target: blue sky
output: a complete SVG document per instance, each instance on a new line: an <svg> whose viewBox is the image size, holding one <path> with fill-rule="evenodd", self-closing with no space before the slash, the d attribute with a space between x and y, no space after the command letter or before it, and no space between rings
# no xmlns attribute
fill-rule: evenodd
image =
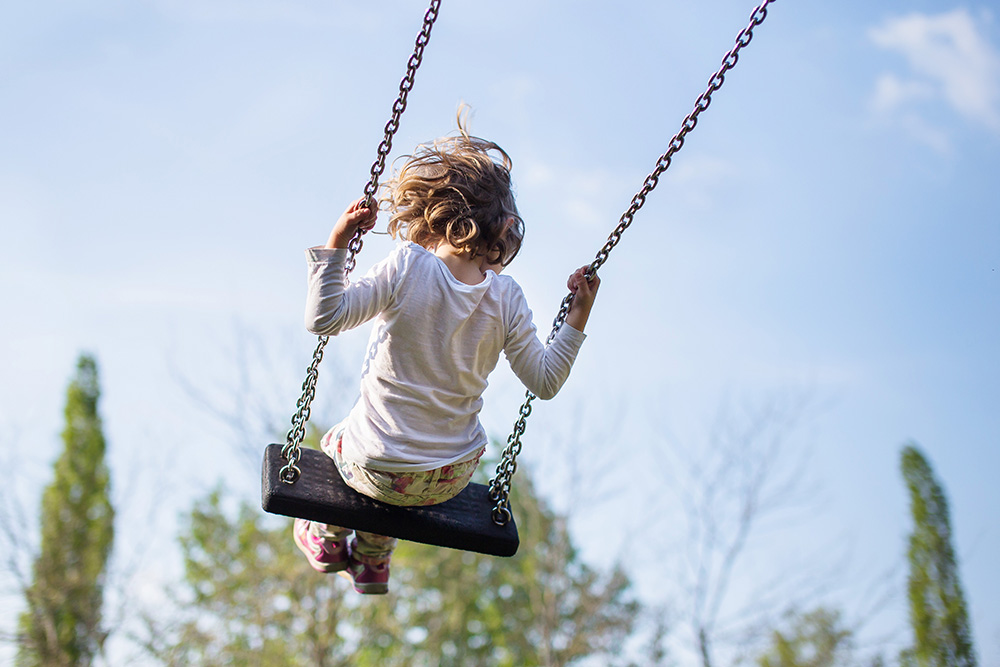
<svg viewBox="0 0 1000 667"><path fill-rule="evenodd" d="M698 448L724 399L758 405L775 396L812 396L812 407L789 445L807 450L818 510L752 545L761 567L832 539L849 546L849 561L836 602L851 612L867 581L902 561L909 523L897 457L904 441L918 441L948 490L957 549L982 665L1000 667L1000 527L995 475L1000 468L1000 197L1000 27L994 6L923 1L803 3L772 3L770 15L605 268L584 351L565 391L533 415L527 452L555 503L566 503L564 473L613 456L605 516L662 501L661 481L646 474L662 462L664 443ZM249 336L262 345L248 353L276 369L249 381L291 409L312 342L301 328L305 247L323 242L335 217L363 186L424 9L423 3L187 0L43 2L10 5L0 26L0 369L1 457L25 472L16 488L30 506L57 448L64 388L79 350L96 352L103 372L105 416L119 493L141 505L144 479L168 484L178 508L221 477L250 496L257 481L252 465L234 464L230 436L183 395L181 377L220 401L236 384L234 345ZM392 155L452 130L458 105L470 104L472 132L497 141L511 153L527 244L510 271L522 283L543 330L554 314L570 271L592 259L748 18L754 5L733 0L693 3L477 2L445 0ZM521 391L504 368L494 378L484 422L501 439L515 415ZM653 554L642 554L635 566L643 597L662 603L675 593ZM905 599L900 595L872 626L895 647L905 640ZM339 340L327 363L351 379L365 333ZM365 245L360 271L384 255L391 242L376 235ZM614 522L601 532L620 545L639 538ZM740 570L731 602L766 570ZM578 440L578 448L541 450L563 436ZM331 382L321 391L347 402L351 392ZM573 517L582 540L592 527Z"/></svg>

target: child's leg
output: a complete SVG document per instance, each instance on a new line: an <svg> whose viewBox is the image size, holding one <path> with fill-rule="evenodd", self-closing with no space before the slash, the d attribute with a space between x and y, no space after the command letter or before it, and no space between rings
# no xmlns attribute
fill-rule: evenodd
<svg viewBox="0 0 1000 667"><path fill-rule="evenodd" d="M306 557L311 566L318 571L326 573L341 571L348 567L348 556L347 539L351 531L342 528L316 523L301 519L295 519L293 523L293 538L296 544Z"/></svg>
<svg viewBox="0 0 1000 667"><path fill-rule="evenodd" d="M333 459L344 481L358 492L385 503L402 506L431 505L446 501L459 493L469 482L486 448L480 450L467 460L432 470L398 473L370 469L345 461L342 454L342 428L334 427L321 438L321 449ZM342 574L351 579L357 592L379 594L388 592L389 565L392 553L397 543L395 538L356 530L355 540L351 544L347 569ZM335 528L329 536L333 539L341 539L341 534Z"/></svg>
<svg viewBox="0 0 1000 667"><path fill-rule="evenodd" d="M342 457L335 457L342 474L351 486L381 501L402 505L427 505L442 502L454 496L466 486L474 471L482 452L469 461L432 470L401 474L366 469L343 462ZM397 543L395 538L356 530L355 539L351 545L347 570L342 573L350 578L356 591L367 594L382 594L388 592L389 566L392 553Z"/></svg>
<svg viewBox="0 0 1000 667"><path fill-rule="evenodd" d="M391 553L398 541L394 538L358 531L351 544L346 570L340 573L351 581L355 590L363 594L384 594L388 592Z"/></svg>
<svg viewBox="0 0 1000 667"><path fill-rule="evenodd" d="M308 522L312 533L317 537L325 541L334 542L338 542L346 540L350 535L351 531L350 529L314 522Z"/></svg>
<svg viewBox="0 0 1000 667"><path fill-rule="evenodd" d="M361 531L356 531L354 540L351 546L351 555L361 561L371 565L377 565L386 564L390 561L392 553L398 543L396 538L378 535Z"/></svg>

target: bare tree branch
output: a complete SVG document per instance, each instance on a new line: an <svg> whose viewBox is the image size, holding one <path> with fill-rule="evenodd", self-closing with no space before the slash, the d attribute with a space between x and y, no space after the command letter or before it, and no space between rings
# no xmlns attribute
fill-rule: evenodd
<svg viewBox="0 0 1000 667"><path fill-rule="evenodd" d="M10 471L21 471L19 475L12 475L8 483L0 486L0 553L4 554L0 576L4 581L1 595L11 600L12 607L21 606L31 581L30 567L37 553L37 545L33 537L37 531L32 530L29 521L33 514L26 506L21 496L23 492L21 484L25 477L24 461L13 461L18 450L17 443L20 437L14 430L3 437L4 445L0 450L3 455L2 469ZM15 645L18 640L18 633L15 627L0 629L0 643Z"/></svg>
<svg viewBox="0 0 1000 667"><path fill-rule="evenodd" d="M222 440L233 444L240 460L252 471L259 469L261 453L268 442L283 442L308 363L307 347L316 341L302 336L266 336L236 321L230 342L217 341L217 358L233 360L226 365L227 375L214 381L208 380L202 368L189 372L179 360L171 360L169 366L174 380L193 406L208 418L209 422L222 430ZM313 414L335 415L326 422L333 423L343 417L357 393L356 382L344 382L344 377L355 377L344 372L344 360L335 346L328 344L322 367Z"/></svg>
<svg viewBox="0 0 1000 667"><path fill-rule="evenodd" d="M659 472L677 493L664 502L675 504L661 509L662 516L678 516L687 529L676 579L689 602L685 617L694 639L694 648L704 667L716 664L716 651L724 647L730 653L743 642L749 628L758 628L788 606L789 601L814 599L829 588L830 577L817 574L812 567L803 568L800 573L787 572L762 586L752 586L743 592L743 603L733 597L733 580L739 575L742 588L754 578L737 574L753 542L771 520L781 520L784 525L812 503L812 485L807 484L809 450L805 445L792 441L812 407L812 398L807 392L788 396L775 396L756 404L734 405L731 400L724 400L714 418L706 447L683 447L670 440L663 441L658 454ZM660 551L668 554L670 545L660 544Z"/></svg>

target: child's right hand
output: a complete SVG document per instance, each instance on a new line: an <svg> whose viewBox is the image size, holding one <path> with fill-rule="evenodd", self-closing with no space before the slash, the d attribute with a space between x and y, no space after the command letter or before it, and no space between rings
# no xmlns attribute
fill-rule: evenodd
<svg viewBox="0 0 1000 667"><path fill-rule="evenodd" d="M378 212L377 207L369 209L360 206L362 199L358 199L353 202L337 220L326 245L328 249L347 248L350 240L354 237L358 229L367 232L375 226Z"/></svg>

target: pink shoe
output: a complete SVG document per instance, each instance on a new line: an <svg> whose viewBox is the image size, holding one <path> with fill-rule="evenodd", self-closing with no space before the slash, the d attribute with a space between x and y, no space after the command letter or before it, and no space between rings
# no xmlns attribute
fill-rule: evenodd
<svg viewBox="0 0 1000 667"><path fill-rule="evenodd" d="M343 539L338 542L316 536L309 530L310 522L296 518L293 524L293 537L297 546L305 555L311 566L319 572L330 573L342 571L348 566L347 540Z"/></svg>
<svg viewBox="0 0 1000 667"><path fill-rule="evenodd" d="M363 594L386 594L388 590L389 570L389 561L375 565L362 561L363 556L356 556L353 552L354 544L349 552L346 570L340 572L341 576L350 580L356 592Z"/></svg>

